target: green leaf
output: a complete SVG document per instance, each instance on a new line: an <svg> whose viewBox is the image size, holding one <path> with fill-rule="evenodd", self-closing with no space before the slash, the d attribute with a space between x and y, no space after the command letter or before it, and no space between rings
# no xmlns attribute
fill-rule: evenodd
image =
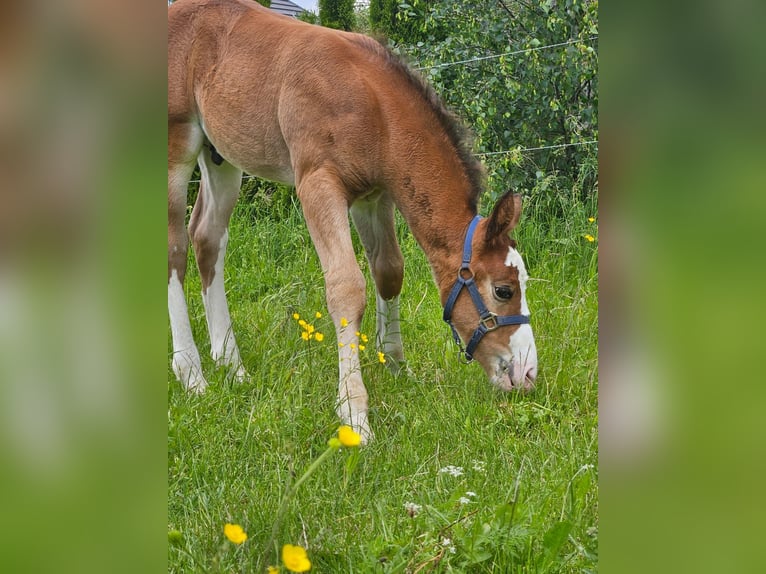
<svg viewBox="0 0 766 574"><path fill-rule="evenodd" d="M543 539L543 546L545 549L546 561L550 563L556 559L568 536L572 529L572 524L566 520L555 524L547 531Z"/></svg>

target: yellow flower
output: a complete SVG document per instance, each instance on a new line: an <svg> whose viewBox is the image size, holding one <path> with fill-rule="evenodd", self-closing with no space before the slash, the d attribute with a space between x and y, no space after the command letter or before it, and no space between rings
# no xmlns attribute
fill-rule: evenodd
<svg viewBox="0 0 766 574"><path fill-rule="evenodd" d="M385 356L383 352L378 352L378 360L381 364L385 364L386 362Z"/></svg>
<svg viewBox="0 0 766 574"><path fill-rule="evenodd" d="M295 321L296 319L296 321L300 319L300 315L298 313L294 313L292 316Z"/></svg>
<svg viewBox="0 0 766 574"><path fill-rule="evenodd" d="M344 343L340 342L338 344L339 349L340 348L341 348L345 346Z"/></svg>
<svg viewBox="0 0 766 574"><path fill-rule="evenodd" d="M589 217L588 220L588 222L593 223L595 222L595 218L593 217Z"/></svg>
<svg viewBox="0 0 766 574"><path fill-rule="evenodd" d="M368 336L365 334L361 334L361 338L362 342L367 343L368 341Z"/></svg>
<svg viewBox="0 0 766 574"><path fill-rule="evenodd" d="M348 326L348 320L344 317L342 317L340 321L340 324L342 328L344 328Z"/></svg>
<svg viewBox="0 0 766 574"><path fill-rule="evenodd" d="M307 324L305 320L301 319L300 318L299 323L300 326L305 328Z"/></svg>
<svg viewBox="0 0 766 574"><path fill-rule="evenodd" d="M595 240L595 239L592 235L588 234L583 235L583 236L586 240L590 242L594 242Z"/></svg>
<svg viewBox="0 0 766 574"><path fill-rule="evenodd" d="M361 441L361 436L353 430L350 426L346 425L342 425L338 430L338 438L343 446L350 447L354 447L359 445Z"/></svg>
<svg viewBox="0 0 766 574"><path fill-rule="evenodd" d="M352 343L349 345L351 349L356 349L356 344Z"/></svg>
<svg viewBox="0 0 766 574"><path fill-rule="evenodd" d="M274 566L268 566L267 570L267 574L279 574L279 568Z"/></svg>
<svg viewBox="0 0 766 574"><path fill-rule="evenodd" d="M310 339L310 335L309 332L305 331L304 330L301 334L301 338L305 341L307 341Z"/></svg>
<svg viewBox="0 0 766 574"><path fill-rule="evenodd" d="M309 334L313 333L315 331L315 327L312 325L309 324L304 327Z"/></svg>
<svg viewBox="0 0 766 574"><path fill-rule="evenodd" d="M343 445L337 437L333 437L328 440L328 446L334 449L338 449Z"/></svg>
<svg viewBox="0 0 766 574"><path fill-rule="evenodd" d="M234 524L226 523L224 527L224 533L227 538L232 542L236 544L242 544L247 540L248 536L244 531L241 526Z"/></svg>
<svg viewBox="0 0 766 574"><path fill-rule="evenodd" d="M356 331L355 334L356 337L360 337L360 332L358 331Z"/></svg>
<svg viewBox="0 0 766 574"><path fill-rule="evenodd" d="M305 549L301 547L288 544L283 546L282 553L282 560L286 568L292 572L299 572L297 573L307 572L311 567L311 563L308 558Z"/></svg>
<svg viewBox="0 0 766 574"><path fill-rule="evenodd" d="M324 336L321 332L316 332L314 336L316 340L316 341L320 342L323 340Z"/></svg>
<svg viewBox="0 0 766 574"><path fill-rule="evenodd" d="M322 316L321 312L318 311L315 313L315 317L318 319L322 318Z"/></svg>
<svg viewBox="0 0 766 574"><path fill-rule="evenodd" d="M364 351L366 347L365 346L360 344L358 347L360 351Z"/></svg>

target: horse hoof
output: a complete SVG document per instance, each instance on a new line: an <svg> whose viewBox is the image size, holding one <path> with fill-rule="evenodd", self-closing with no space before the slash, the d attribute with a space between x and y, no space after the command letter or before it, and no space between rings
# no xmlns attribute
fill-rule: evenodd
<svg viewBox="0 0 766 574"><path fill-rule="evenodd" d="M236 370L232 372L231 376L233 377L234 382L242 384L246 380L250 378L250 375L241 364Z"/></svg>
<svg viewBox="0 0 766 574"><path fill-rule="evenodd" d="M190 378L184 385L187 391L197 394L203 394L208 386L208 383L204 377L199 376Z"/></svg>
<svg viewBox="0 0 766 574"><path fill-rule="evenodd" d="M344 424L348 424L354 431L360 435L361 439L361 447L370 443L374 440L374 434L369 425L367 417L365 413L361 413L355 416L352 416L350 421L344 421Z"/></svg>

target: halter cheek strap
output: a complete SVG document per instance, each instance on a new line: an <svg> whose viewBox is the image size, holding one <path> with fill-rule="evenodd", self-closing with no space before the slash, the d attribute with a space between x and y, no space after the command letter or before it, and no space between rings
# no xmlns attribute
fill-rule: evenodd
<svg viewBox="0 0 766 574"><path fill-rule="evenodd" d="M478 214L471 222L468 228L464 242L462 261L456 280L448 296L444 309L443 320L449 324L454 339L466 361L471 362L476 348L485 334L503 326L526 324L530 322L530 317L526 315L519 315L499 316L488 310L482 298L474 279L474 274L470 267L470 263L472 255L472 240L476 227L482 218ZM461 340L451 319L455 304L463 288L467 290L480 317L479 323L467 345L464 349Z"/></svg>

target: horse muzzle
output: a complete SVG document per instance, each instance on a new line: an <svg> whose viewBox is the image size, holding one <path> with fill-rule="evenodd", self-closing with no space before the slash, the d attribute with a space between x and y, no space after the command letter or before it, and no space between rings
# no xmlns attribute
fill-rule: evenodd
<svg viewBox="0 0 766 574"><path fill-rule="evenodd" d="M516 390L527 392L534 390L537 376L537 366L532 364L521 363L514 361L508 361L500 359L495 376L491 377L491 383L501 390L506 392Z"/></svg>

